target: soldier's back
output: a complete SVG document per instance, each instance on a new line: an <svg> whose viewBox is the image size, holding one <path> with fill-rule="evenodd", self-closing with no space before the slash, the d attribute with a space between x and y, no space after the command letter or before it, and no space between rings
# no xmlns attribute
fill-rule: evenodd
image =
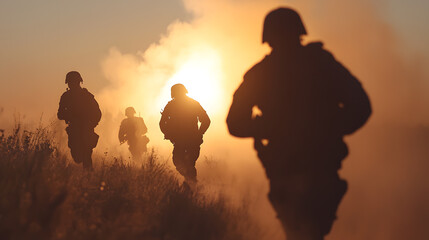
<svg viewBox="0 0 429 240"><path fill-rule="evenodd" d="M168 103L165 109L168 113L167 113L170 117L170 122L172 128L178 131L189 132L198 132L198 109L199 103L193 99L187 97L183 99L174 99Z"/></svg>
<svg viewBox="0 0 429 240"><path fill-rule="evenodd" d="M62 95L60 103L69 111L70 119L72 124L77 125L87 125L91 127L95 127L98 123L101 117L101 112L93 94L92 94L85 88L80 89L67 91Z"/></svg>
<svg viewBox="0 0 429 240"><path fill-rule="evenodd" d="M339 110L338 105L336 82L340 76L336 76L335 71L342 71L341 66L330 53L323 49L321 43L312 43L292 53L286 54L274 52L266 57L252 68L245 75L243 85L237 92L242 95L253 96L256 105L260 108L263 113L261 119L263 131L267 137L275 137L284 138L288 136L295 139L298 135L306 138L310 136L328 134L332 127L330 123Z"/></svg>
<svg viewBox="0 0 429 240"><path fill-rule="evenodd" d="M129 117L131 118L126 118L122 120L120 129L123 129L124 133L128 136L130 137L135 136L139 136L144 135L147 131L147 129L144 123L143 118L139 117Z"/></svg>
<svg viewBox="0 0 429 240"><path fill-rule="evenodd" d="M134 123L131 118L127 118L123 119L121 123L120 128L123 129L123 130L128 136L131 133L135 132L135 128Z"/></svg>

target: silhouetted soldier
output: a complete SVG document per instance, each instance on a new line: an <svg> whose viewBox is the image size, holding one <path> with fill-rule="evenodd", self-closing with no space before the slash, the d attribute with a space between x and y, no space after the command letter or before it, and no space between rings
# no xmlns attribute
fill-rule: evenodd
<svg viewBox="0 0 429 240"><path fill-rule="evenodd" d="M347 189L346 181L340 179L337 171L341 168L341 161L349 154L343 136L354 132L366 122L371 113L369 100L359 81L327 51L322 48L322 43L311 43L305 46L301 44L301 36L307 33L298 13L288 8L279 8L269 13L264 21L263 43L267 42L273 51L247 72L242 83L236 91L227 119L227 123L231 134L238 137L253 137L255 148L264 167L270 183L269 198L281 222L289 240L301 240L306 239L319 240L329 233L336 216L337 207ZM255 115L256 109L260 109L259 115Z"/></svg>
<svg viewBox="0 0 429 240"><path fill-rule="evenodd" d="M68 136L68 145L71 150L71 155L76 163L83 163L83 167L86 169L92 169L92 161L91 157L93 149L97 144L99 136L94 132L94 128L98 125L101 117L101 112L98 104L94 97L86 88L82 88L80 84L83 80L80 74L76 71L72 71L67 73L65 82L69 87L65 93L61 97L57 115L59 120L64 120L69 125L66 129Z"/></svg>
<svg viewBox="0 0 429 240"><path fill-rule="evenodd" d="M186 95L188 92L183 84L175 84L171 89L171 95L172 99L165 107L159 124L161 129L164 134L165 139L169 140L174 144L173 157L173 161L178 172L185 177L185 184L193 185L197 182L196 175L196 170L195 165L200 153L200 146L203 142L203 136L210 124L210 119L206 112L198 102ZM198 121L202 123L198 128Z"/></svg>
<svg viewBox="0 0 429 240"><path fill-rule="evenodd" d="M121 123L118 135L119 141L122 144L126 142L128 143L130 152L135 160L142 158L143 153L147 152L147 145L150 139L145 135L147 132L147 128L144 122L143 118L135 116L136 112L133 107L127 107L124 114L128 117L121 121Z"/></svg>

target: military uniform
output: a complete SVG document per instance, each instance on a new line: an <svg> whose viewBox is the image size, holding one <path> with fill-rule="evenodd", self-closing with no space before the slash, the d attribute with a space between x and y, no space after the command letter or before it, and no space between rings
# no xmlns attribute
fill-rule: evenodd
<svg viewBox="0 0 429 240"><path fill-rule="evenodd" d="M323 239L323 236L329 233L336 216L337 207L347 189L347 183L339 178L338 171L341 167L341 162L349 153L342 136L354 132L366 122L371 112L369 100L359 81L326 50L321 43L311 43L305 46L289 48L287 52L276 49L248 71L244 76L244 80L235 93L227 120L228 126L231 134L240 137L253 137L258 155L266 171L270 184L269 198L278 216L289 239ZM256 105L263 114L255 117L252 110Z"/></svg>
<svg viewBox="0 0 429 240"><path fill-rule="evenodd" d="M203 135L209 126L210 120L206 112L198 102L186 96L182 97L184 98L171 100L165 107L160 122L160 126L161 130L164 134L166 139L170 140L174 145L173 156L173 162L175 165L178 172L185 177L185 180L189 182L196 182L196 174L197 176L195 165L200 153L200 146L203 142ZM198 121L201 121L201 128L198 127Z"/></svg>
<svg viewBox="0 0 429 240"><path fill-rule="evenodd" d="M147 152L147 145L150 139L145 135L147 132L147 128L142 117L136 117L132 116L122 120L119 131L118 136L120 142L123 143L126 141L129 145L129 149L134 159L140 159L143 153Z"/></svg>
<svg viewBox="0 0 429 240"><path fill-rule="evenodd" d="M92 159L91 157L93 149L97 144L99 136L94 131L94 130L101 118L101 113L99 106L94 97L86 88L79 88L81 89L67 90L61 97L57 115L59 120L64 120L69 125L66 129L68 136L68 145L71 150L71 155L76 163L83 163L84 168L88 169L92 168Z"/></svg>

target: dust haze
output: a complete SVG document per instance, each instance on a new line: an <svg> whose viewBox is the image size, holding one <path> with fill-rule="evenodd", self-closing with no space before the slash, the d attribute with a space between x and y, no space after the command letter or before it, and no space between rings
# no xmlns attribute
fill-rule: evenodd
<svg viewBox="0 0 429 240"><path fill-rule="evenodd" d="M344 160L341 176L349 182L349 189L340 206L338 214L339 219L327 239L428 239L426 224L429 220L429 190L424 170L429 168L429 112L427 108L429 101L429 72L424 68L428 63L426 56L404 55L406 45L380 15L379 9L386 5L383 1L375 3L369 0L355 1L348 0L338 1L297 0L287 1L272 0L262 1L237 0L233 1L184 0L185 8L194 15L191 21L176 21L171 24L159 41L135 54L122 53L113 45L101 63L103 73L109 84L95 95L104 115L96 130L101 137L95 153L109 152L126 156L127 147L118 145L117 130L120 122L124 117L124 109L132 105L144 119L148 127L149 145L167 157L173 148L170 143L164 140L158 126L160 112L169 100L168 89L177 81L182 81L193 96L192 90L206 91L217 90L211 99L198 99L212 119L212 124L205 136L200 159L196 164L201 181L218 177L219 184L212 188L223 188L234 200L244 196L249 198L254 211L253 215L266 230L267 239L281 239L283 234L266 197L268 184L252 146L253 141L233 138L228 134L225 122L227 112L235 90L241 82L243 74L270 51L268 46L261 44L263 18L269 11L280 6L293 7L300 13L309 34L303 42L322 41L325 47L361 81L372 102L373 114L367 125L355 134L346 138L350 151L350 156ZM222 166L226 170L213 173L202 164L204 156ZM194 90L190 84L202 84ZM195 72L184 71L194 66Z"/></svg>
<svg viewBox="0 0 429 240"><path fill-rule="evenodd" d="M178 70L194 57L203 61L207 57L216 62L218 82L223 92L210 102L201 102L213 120L202 147L202 155L226 162L224 167L237 176L231 185L230 194L237 194L237 189L245 189L239 194L252 196L255 215L267 230L267 238L281 238L282 234L273 212L265 198L268 188L264 173L256 157L250 140L237 140L228 136L225 123L225 119L233 92L241 82L244 72L269 52L269 48L261 44L262 20L268 11L279 6L289 6L299 10L309 33L304 42L323 41L326 48L358 77L371 98L374 113L369 122L362 130L347 139L351 153L343 165L342 176L348 180L350 188L340 207L339 218L328 239L425 239L424 223L429 219L429 211L425 204L429 199L429 193L423 170L428 167L429 126L428 98L426 93L429 89L427 78L428 74L423 67L427 61L423 56L402 56L405 44L396 35L392 27L382 20L378 10L384 4L370 1L265 1L202 1L190 0L185 2L187 9L195 15L191 22L173 22L163 37L148 49L138 54L123 54L113 48L103 63L103 69L111 84L97 96L112 117L117 116L127 105L134 105L147 121L152 145L165 151L171 150L168 142L163 141L158 128L159 113L169 98L159 98L171 85L171 79ZM231 180L225 173L219 173L219 182ZM197 80L204 82L213 72L208 71ZM205 172L201 163L200 178L214 174Z"/></svg>

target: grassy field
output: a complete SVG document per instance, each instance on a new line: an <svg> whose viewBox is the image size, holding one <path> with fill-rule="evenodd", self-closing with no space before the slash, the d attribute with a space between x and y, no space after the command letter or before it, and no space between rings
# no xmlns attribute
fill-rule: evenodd
<svg viewBox="0 0 429 240"><path fill-rule="evenodd" d="M220 193L214 198L197 190L192 193L182 188L172 169L168 166L165 161L152 152L140 166L126 164L119 158L104 156L92 156L99 164L95 166L95 170L90 172L83 170L81 166L70 161L51 140L54 133L47 128L39 128L31 132L22 130L18 124L11 134L0 133L0 239L163 239L167 240L182 239L261 239L256 226L249 220L248 211L245 204L239 208L230 206Z"/></svg>

